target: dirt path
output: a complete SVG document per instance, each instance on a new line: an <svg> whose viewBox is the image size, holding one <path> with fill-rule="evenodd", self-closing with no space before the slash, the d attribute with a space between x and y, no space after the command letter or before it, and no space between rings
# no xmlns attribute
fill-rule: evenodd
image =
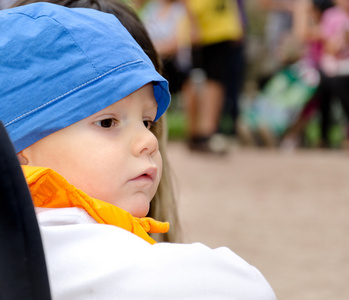
<svg viewBox="0 0 349 300"><path fill-rule="evenodd" d="M183 232L185 242L202 242L212 247L227 246L246 260L260 269L272 286L279 300L349 300L349 216L349 154L339 151L304 151L288 154L272 151L235 148L225 157L217 157L189 152L183 143L172 142L169 146L169 156L176 179Z"/></svg>

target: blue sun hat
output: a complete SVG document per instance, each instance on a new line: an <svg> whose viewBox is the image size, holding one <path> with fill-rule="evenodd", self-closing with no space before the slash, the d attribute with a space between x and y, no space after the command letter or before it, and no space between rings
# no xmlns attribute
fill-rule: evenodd
<svg viewBox="0 0 349 300"><path fill-rule="evenodd" d="M122 99L151 81L154 87L154 93L158 106L156 120L166 111L170 102L168 83L155 69L151 61L115 16L91 9L81 8L69 8L47 3L35 3L20 7L0 11L0 119L4 123L17 152L22 150L48 135L83 119Z"/></svg>

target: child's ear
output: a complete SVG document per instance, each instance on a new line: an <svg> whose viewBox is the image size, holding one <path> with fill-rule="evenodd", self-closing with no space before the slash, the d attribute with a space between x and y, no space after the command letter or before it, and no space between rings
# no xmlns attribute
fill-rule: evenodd
<svg viewBox="0 0 349 300"><path fill-rule="evenodd" d="M17 153L17 156L19 161L21 165L28 165L28 160L24 155L22 150L21 152Z"/></svg>

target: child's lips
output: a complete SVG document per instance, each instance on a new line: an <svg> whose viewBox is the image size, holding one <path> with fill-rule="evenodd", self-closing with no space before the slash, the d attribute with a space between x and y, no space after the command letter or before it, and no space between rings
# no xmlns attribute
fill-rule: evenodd
<svg viewBox="0 0 349 300"><path fill-rule="evenodd" d="M131 179L130 181L136 181L151 180L153 182L155 181L157 174L157 168L152 167L145 170L145 171L141 173L137 176Z"/></svg>

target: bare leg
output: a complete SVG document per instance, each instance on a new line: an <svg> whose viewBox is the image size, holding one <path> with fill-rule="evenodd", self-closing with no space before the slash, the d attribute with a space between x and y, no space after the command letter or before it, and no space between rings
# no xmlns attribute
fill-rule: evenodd
<svg viewBox="0 0 349 300"><path fill-rule="evenodd" d="M184 83L181 93L184 100L184 104L186 117L187 121L187 131L189 138L191 138L198 135L198 124L197 126L198 120L197 122L198 116L198 94L196 90L195 91L195 86L193 82L189 79L188 81Z"/></svg>
<svg viewBox="0 0 349 300"><path fill-rule="evenodd" d="M198 122L199 126L198 131L199 135L208 137L217 132L220 117L223 106L224 96L224 87L218 82L211 80L207 80L204 85L202 93L199 102L199 118Z"/></svg>
<svg viewBox="0 0 349 300"><path fill-rule="evenodd" d="M187 118L189 143L190 149L200 151L222 154L226 153L227 145L225 139L215 134L217 131L221 114L223 108L225 91L223 86L218 82L210 80L195 81L195 77L194 80L190 80L183 86L182 93L184 99Z"/></svg>

